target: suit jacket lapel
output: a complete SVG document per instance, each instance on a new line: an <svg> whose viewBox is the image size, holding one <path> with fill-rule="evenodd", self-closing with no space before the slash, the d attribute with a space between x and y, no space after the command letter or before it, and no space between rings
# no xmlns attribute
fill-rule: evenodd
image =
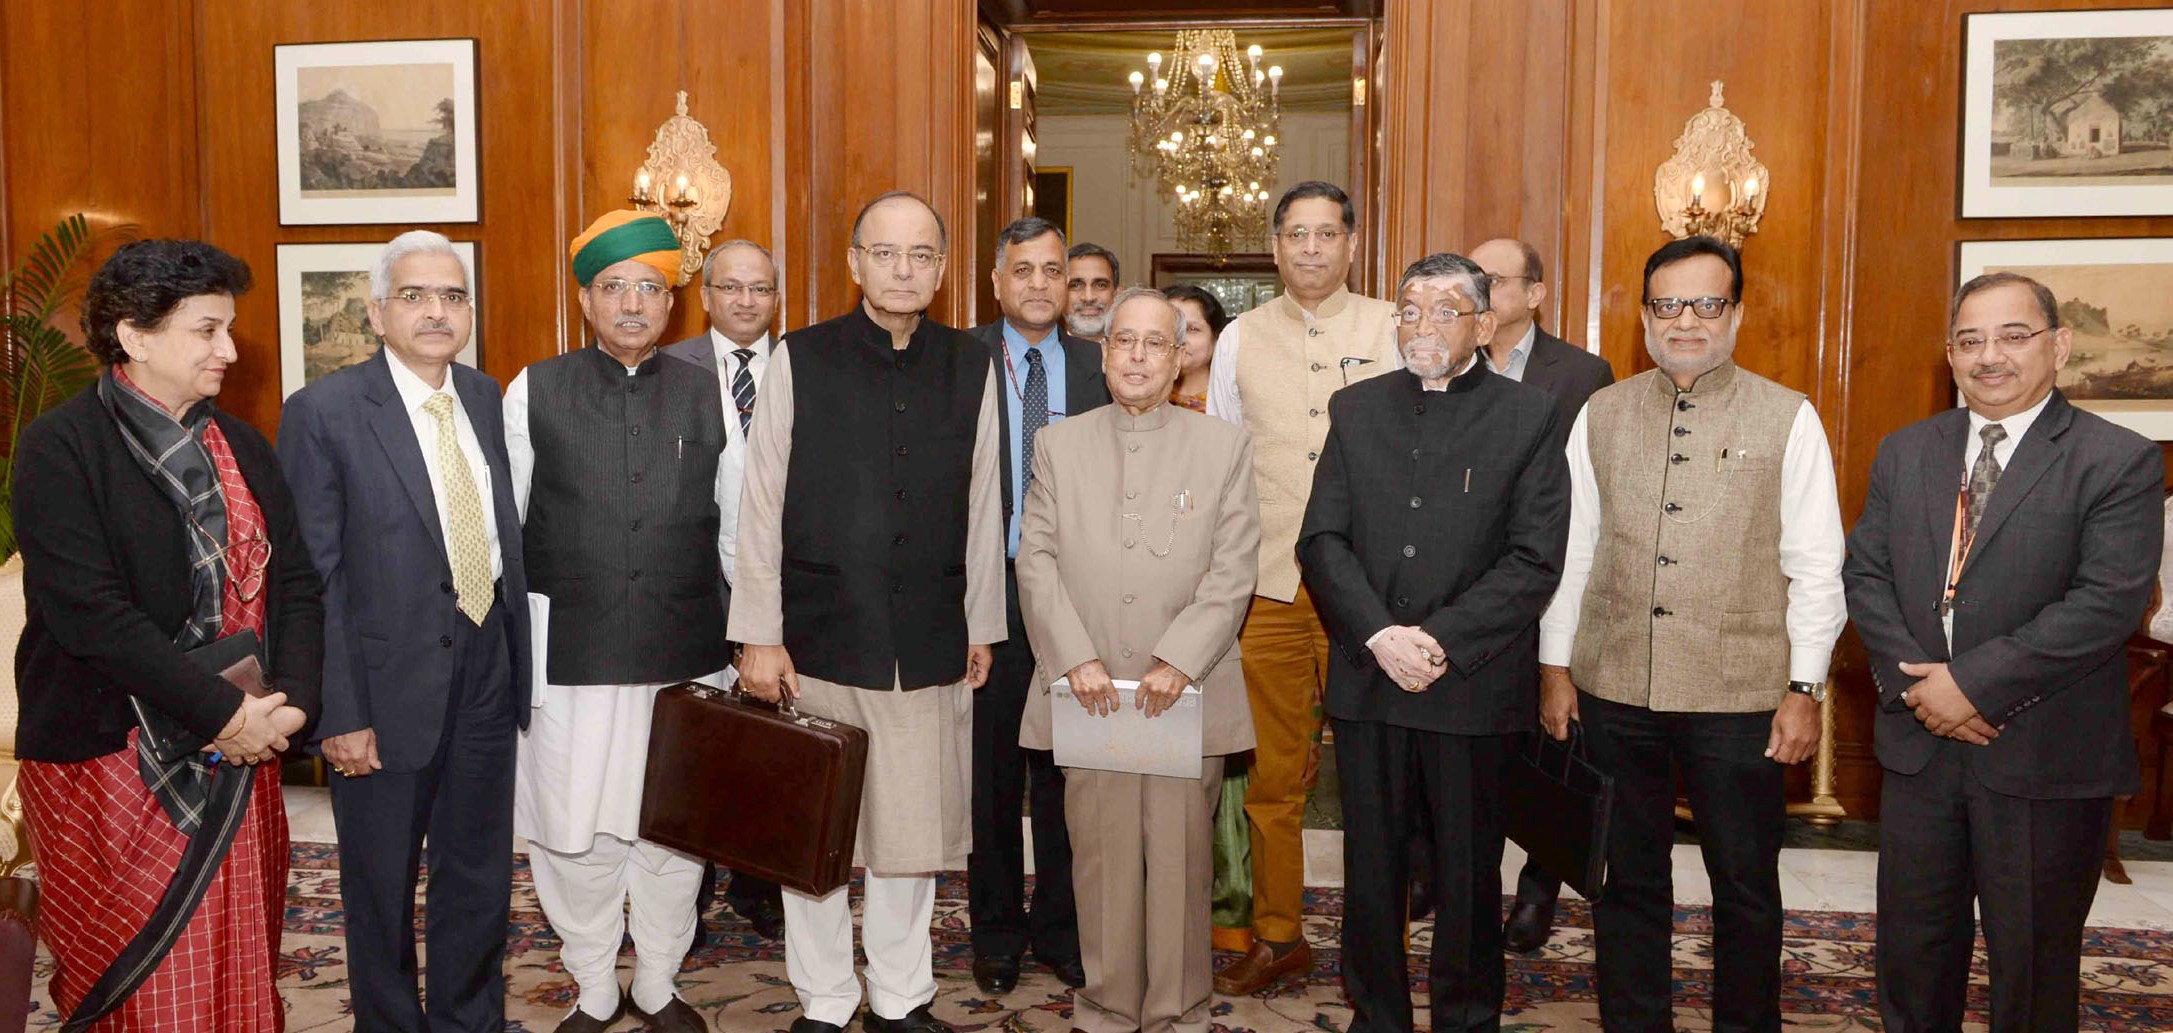
<svg viewBox="0 0 2173 1033"><path fill-rule="evenodd" d="M1099 359L1099 345L1059 332L1059 339L1065 351L1067 367L1066 417L1079 415L1107 402L1106 389Z"/></svg>
<svg viewBox="0 0 2173 1033"><path fill-rule="evenodd" d="M369 385L364 397L379 406L368 422L386 452L393 471L415 506L441 558L446 558L443 533L419 440L410 417L392 380L387 353L381 348L370 361L376 365L369 370Z"/></svg>
<svg viewBox="0 0 2173 1033"><path fill-rule="evenodd" d="M1531 352L1527 357L1527 364L1522 383L1549 391L1556 372L1551 368L1559 363L1561 357L1557 349L1550 346L1549 342L1563 344L1541 329L1535 328L1534 341Z"/></svg>
<svg viewBox="0 0 2173 1033"><path fill-rule="evenodd" d="M2073 409L2056 393L2016 447L1987 502L1978 524L1975 543L1963 573L1974 567L1989 543L2037 482L2066 448L2063 434L2073 419Z"/></svg>

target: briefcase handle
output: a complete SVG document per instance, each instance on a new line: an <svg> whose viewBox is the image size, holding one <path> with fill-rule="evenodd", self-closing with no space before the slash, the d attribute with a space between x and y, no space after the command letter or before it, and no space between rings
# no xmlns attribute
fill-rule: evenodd
<svg viewBox="0 0 2173 1033"><path fill-rule="evenodd" d="M693 695L707 699L722 694L742 704L770 707L783 715L796 719L800 717L789 695L781 693L777 703L770 703L751 696L741 690L739 680L735 677L730 685L721 689L702 683L692 683Z"/></svg>
<svg viewBox="0 0 2173 1033"><path fill-rule="evenodd" d="M1589 765L1582 722L1572 718L1568 723L1569 728L1568 747L1564 752L1564 764L1558 780L1567 782L1572 761L1583 761ZM1534 768L1538 768L1547 743L1564 741L1554 739L1542 728L1533 738L1533 747L1529 759Z"/></svg>

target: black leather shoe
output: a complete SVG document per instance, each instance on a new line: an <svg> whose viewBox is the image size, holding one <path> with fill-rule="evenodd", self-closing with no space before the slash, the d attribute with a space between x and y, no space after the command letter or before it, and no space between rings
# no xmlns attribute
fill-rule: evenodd
<svg viewBox="0 0 2173 1033"><path fill-rule="evenodd" d="M796 1019L789 1028L789 1033L843 1033L844 1027L834 1024L803 1016Z"/></svg>
<svg viewBox="0 0 2173 1033"><path fill-rule="evenodd" d="M758 899L754 900L734 900L730 902L732 910L748 921L756 933L766 939L774 941L780 939L784 932L784 916L780 906L774 901Z"/></svg>
<svg viewBox="0 0 2173 1033"><path fill-rule="evenodd" d="M628 994L622 992L617 1007L611 1018L600 1020L577 1008L554 1028L554 1033L602 1033L625 1017L628 1010Z"/></svg>
<svg viewBox="0 0 2173 1033"><path fill-rule="evenodd" d="M645 1012L639 1005L630 1005L630 1010L646 1024L650 1033L709 1033L709 1024L694 1009L675 995L665 1006L654 1013Z"/></svg>
<svg viewBox="0 0 2173 1033"><path fill-rule="evenodd" d="M954 1028L933 1016L929 1005L924 1004L898 1019L885 1019L870 1011L863 1019L862 1024L866 1033L955 1033Z"/></svg>
<svg viewBox="0 0 2173 1033"><path fill-rule="evenodd" d="M1076 958L1054 960L1040 959L1066 986L1076 989L1084 986L1086 979L1081 959Z"/></svg>
<svg viewBox="0 0 2173 1033"><path fill-rule="evenodd" d="M1504 945L1507 950L1519 954L1530 954L1545 946L1552 934L1555 906L1552 900L1540 903L1517 900L1504 927Z"/></svg>
<svg viewBox="0 0 2173 1033"><path fill-rule="evenodd" d="M1016 988L1021 968L1019 957L1011 956L976 957L973 967L973 973L976 984L985 993L999 995L1007 994ZM875 1019L871 1011L870 1019Z"/></svg>

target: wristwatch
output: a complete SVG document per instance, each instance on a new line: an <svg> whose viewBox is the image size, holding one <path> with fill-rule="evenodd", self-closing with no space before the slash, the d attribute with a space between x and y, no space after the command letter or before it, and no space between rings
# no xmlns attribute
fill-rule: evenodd
<svg viewBox="0 0 2173 1033"><path fill-rule="evenodd" d="M1789 692L1807 696L1817 703L1823 703L1827 697L1827 692L1824 684L1804 681L1790 681L1786 687Z"/></svg>

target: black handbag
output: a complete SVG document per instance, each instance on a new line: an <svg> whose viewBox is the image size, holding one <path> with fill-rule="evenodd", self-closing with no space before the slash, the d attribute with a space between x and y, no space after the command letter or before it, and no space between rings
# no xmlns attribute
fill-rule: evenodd
<svg viewBox="0 0 2173 1033"><path fill-rule="evenodd" d="M1586 754L1581 724L1572 720L1568 740L1555 740L1544 732L1533 733L1531 749L1520 752L1505 789L1507 835L1545 870L1559 877L1589 901L1598 902L1603 892L1607 868L1607 839L1614 794L1614 779L1591 764Z"/></svg>

